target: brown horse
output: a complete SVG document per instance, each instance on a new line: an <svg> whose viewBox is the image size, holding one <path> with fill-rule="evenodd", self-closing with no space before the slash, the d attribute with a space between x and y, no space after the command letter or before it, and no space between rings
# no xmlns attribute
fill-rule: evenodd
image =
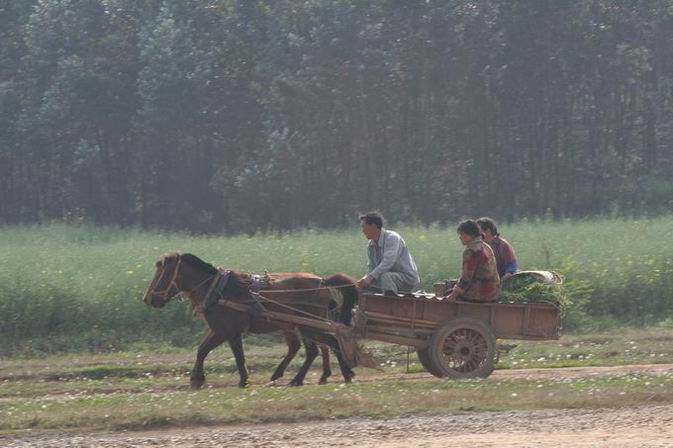
<svg viewBox="0 0 673 448"><path fill-rule="evenodd" d="M350 381L354 374L339 352L337 340L332 336L309 329L295 330L291 327L269 322L253 313L238 311L217 303L210 306L205 302L214 280L220 271L210 264L191 254L174 253L165 254L157 263L155 275L143 299L145 303L157 308L163 307L169 300L181 292L187 295L194 309L201 311L210 329L198 348L196 360L190 381L193 388L200 388L205 382L204 361L209 352L227 340L235 358L240 377L239 387L248 386L248 377L241 337L244 331L260 334L281 330L285 333L288 344L288 353L270 379L274 381L280 377L299 347L299 339L303 340L306 352L306 359L290 385L301 385L309 368L318 354L317 341L333 348L346 383ZM226 285L220 293L220 300L256 306L259 297L270 299L262 305L268 310L288 312L288 304L301 315L327 310L336 311L338 322L350 324L352 307L356 304L358 295L354 279L344 274L337 274L324 279L309 273L286 273L268 274L270 281L269 286L261 291L262 296L254 296L251 292L252 278L250 274L230 271ZM344 303L339 306L329 288L339 289ZM323 373L322 382L329 376L328 370ZM323 366L330 363L323 359Z"/></svg>

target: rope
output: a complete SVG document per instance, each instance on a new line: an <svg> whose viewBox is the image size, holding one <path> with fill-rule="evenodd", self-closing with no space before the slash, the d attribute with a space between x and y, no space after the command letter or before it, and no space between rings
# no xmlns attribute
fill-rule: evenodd
<svg viewBox="0 0 673 448"><path fill-rule="evenodd" d="M270 290L272 289L260 290L263 291L267 291L289 293L295 292L310 291L316 291L334 289L340 289L350 287L357 287L353 284L344 284L340 285L327 286L312 288L300 289ZM374 290L382 293L386 291L381 288L374 286L369 286L368 288L364 288L365 291L370 291ZM414 294L415 291L399 291L394 294L400 295Z"/></svg>
<svg viewBox="0 0 673 448"><path fill-rule="evenodd" d="M342 284L344 285L325 286L313 288L291 289L279 290L281 289L263 289L260 291L267 292L279 292L283 293L302 292L319 291L324 290L335 289L339 289L349 287L355 287L355 284Z"/></svg>
<svg viewBox="0 0 673 448"><path fill-rule="evenodd" d="M283 304L279 302L264 296L256 292L250 291L251 295L266 301L302 314L321 320L325 322L333 322L329 320L318 315L306 312L288 305ZM310 291L310 289L300 289L296 290L287 290L285 291L295 292ZM272 292L284 292L280 290L274 290L269 290Z"/></svg>

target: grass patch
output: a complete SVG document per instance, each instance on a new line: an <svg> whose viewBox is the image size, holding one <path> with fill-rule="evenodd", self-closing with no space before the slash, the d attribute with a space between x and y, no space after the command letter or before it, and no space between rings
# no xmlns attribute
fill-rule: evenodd
<svg viewBox="0 0 673 448"><path fill-rule="evenodd" d="M533 380L472 380L459 382L442 380L414 381L387 381L349 385L309 386L298 388L209 389L198 391L127 393L73 397L46 400L41 398L0 401L3 431L32 428L57 429L72 427L95 429L136 429L211 423L278 422L311 419L343 418L357 416L379 418L409 415L548 408L604 407L673 402L673 378L669 375L626 375L610 378L547 381Z"/></svg>
<svg viewBox="0 0 673 448"><path fill-rule="evenodd" d="M334 365L332 383L325 386L316 386L320 371L317 362L307 377L310 384L302 388L263 388L273 369L284 353L283 345L252 347L247 352L253 387L245 390L237 389L238 376L232 369L234 361L227 348L213 352L206 362L207 387L199 391L189 390L189 372L195 354L190 350L182 349L161 353L135 351L100 355L54 356L43 359L11 359L0 366L0 430L5 433L26 430L108 429L144 429L190 425L342 418L358 416L380 418L418 414L438 414L517 409L603 407L673 402L673 377L669 374L603 373L597 376L550 379L543 376L524 378L496 374L485 380L451 381L427 376L407 375L406 350L398 346L375 343L370 345L381 365L381 371L357 369L356 384L344 385ZM503 359L498 368L573 366L609 366L630 363L673 363L673 331L626 329L618 334L596 333L564 337L558 341L524 343ZM410 357L410 373L422 371L414 353ZM289 381L302 360L297 358L288 370L285 380Z"/></svg>

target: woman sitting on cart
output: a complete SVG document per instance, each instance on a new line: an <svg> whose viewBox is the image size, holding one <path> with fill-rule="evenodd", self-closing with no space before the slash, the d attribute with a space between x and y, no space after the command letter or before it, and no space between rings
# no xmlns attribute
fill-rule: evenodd
<svg viewBox="0 0 673 448"><path fill-rule="evenodd" d="M480 302L490 302L497 301L500 294L500 280L494 254L490 246L484 243L481 237L481 231L476 221L469 219L460 222L457 229L459 238L464 246L462 272L458 281L448 293L447 300L453 301L457 299Z"/></svg>

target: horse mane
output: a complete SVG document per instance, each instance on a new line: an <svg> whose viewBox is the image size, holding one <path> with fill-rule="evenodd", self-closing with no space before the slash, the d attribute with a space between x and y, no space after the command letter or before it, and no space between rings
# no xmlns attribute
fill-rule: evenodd
<svg viewBox="0 0 673 448"><path fill-rule="evenodd" d="M252 281L250 275L242 272L231 271L231 272L225 291L226 291L233 296L245 295L249 295L249 291ZM198 269L205 271L212 275L218 272L218 268L194 255L190 253L186 253L181 255L183 261Z"/></svg>
<svg viewBox="0 0 673 448"><path fill-rule="evenodd" d="M187 263L199 269L206 271L211 274L214 274L219 270L211 264L204 261L198 257L190 253L186 253L181 255L182 260Z"/></svg>

